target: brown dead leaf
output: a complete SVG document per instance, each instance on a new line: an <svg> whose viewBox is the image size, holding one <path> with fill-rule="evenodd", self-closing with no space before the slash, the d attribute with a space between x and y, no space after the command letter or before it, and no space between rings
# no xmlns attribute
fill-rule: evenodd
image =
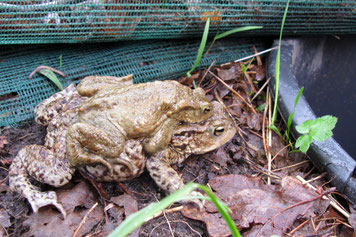
<svg viewBox="0 0 356 237"><path fill-rule="evenodd" d="M90 190L88 184L84 182L79 182L74 188L66 190L61 190L57 192L58 199L60 203L61 203L68 214L74 211L75 208L79 206L82 207L89 209L97 202L96 198L94 198L93 192Z"/></svg>
<svg viewBox="0 0 356 237"><path fill-rule="evenodd" d="M5 209L1 209L0 212L0 225L5 228L10 227L8 226L12 226L11 225L10 217Z"/></svg>
<svg viewBox="0 0 356 237"><path fill-rule="evenodd" d="M0 136L0 149L4 148L5 143L6 144L9 144L7 138L4 136Z"/></svg>
<svg viewBox="0 0 356 237"><path fill-rule="evenodd" d="M213 161L221 166L225 167L227 166L227 162L231 159L229 155L226 152L224 147L220 147L212 156L212 159Z"/></svg>
<svg viewBox="0 0 356 237"><path fill-rule="evenodd" d="M55 209L51 207L44 207L39 210L39 213L34 213L29 216L27 220L25 220L23 224L29 228L28 236L40 237L43 236L72 236L82 220L92 206L96 201L87 184L83 182L81 182L69 190L63 190L57 191L58 201L62 203L67 212L67 217L63 221L61 214ZM103 208L99 205L89 214L87 219L80 231L78 236L82 236L91 231L103 218Z"/></svg>
<svg viewBox="0 0 356 237"><path fill-rule="evenodd" d="M230 231L226 226L226 224L224 220L219 213L212 213L202 212L197 209L196 208L189 205L186 205L182 211L181 210L182 215L192 219L202 221L206 224L208 232L210 236L219 237L224 237L231 236L231 232Z"/></svg>
<svg viewBox="0 0 356 237"><path fill-rule="evenodd" d="M128 194L124 194L117 197L112 197L110 200L117 205L124 208L126 218L130 215L138 211L138 205L137 201L133 197ZM133 237L138 236L140 229L140 227L139 227L128 236ZM111 232L113 230L112 228Z"/></svg>
<svg viewBox="0 0 356 237"><path fill-rule="evenodd" d="M314 213L324 213L329 205L328 201L318 199L313 201L311 200L319 195L316 192L304 187L297 179L288 176L283 178L280 186L263 184L262 180L258 178L232 174L213 178L209 183L216 195L226 203L232 211L231 216L237 225L241 228L249 230L244 232L244 236L256 236L259 231L260 236L268 236L272 234L283 235L288 229L292 227L294 222L297 220L308 218L317 215ZM217 214L217 208L211 203L206 203L206 211L208 214L201 215ZM225 232L227 227L223 226L220 232ZM209 222L207 226L209 233L212 235L210 231ZM210 218L205 217L201 219L206 220ZM298 206L302 202L307 202ZM185 216L190 217L190 215Z"/></svg>
<svg viewBox="0 0 356 237"><path fill-rule="evenodd" d="M239 119L242 124L246 124L249 128L255 130L255 131L259 131L261 130L262 122L262 114L258 113L257 114L249 112L243 112L243 113Z"/></svg>

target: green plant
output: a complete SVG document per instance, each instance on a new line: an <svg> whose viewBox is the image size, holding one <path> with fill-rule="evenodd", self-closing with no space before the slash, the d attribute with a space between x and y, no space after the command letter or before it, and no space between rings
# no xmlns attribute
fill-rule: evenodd
<svg viewBox="0 0 356 237"><path fill-rule="evenodd" d="M259 29L263 28L263 26L244 26L246 27L241 27L237 28L224 32L220 34L216 34L216 35L213 40L205 54L206 56L210 50L215 42L217 40L225 37L235 33L245 31Z"/></svg>
<svg viewBox="0 0 356 237"><path fill-rule="evenodd" d="M274 123L275 123L276 116L277 112L278 90L279 90L279 80L280 60L280 51L282 36L284 25L288 10L290 0L288 0L286 5L282 21L280 32L278 47L276 60L275 75L276 73L275 80L276 80L275 87L274 105L272 117L272 121L269 127L278 134L280 135L280 134L277 128Z"/></svg>
<svg viewBox="0 0 356 237"><path fill-rule="evenodd" d="M295 146L300 149L303 153L306 153L310 146L313 140L319 141L320 142L324 141L329 138L333 135L332 128L333 130L337 122L337 118L333 116L327 115L324 116L320 117L315 120L308 120L304 122L300 125L295 127L297 128L296 129L299 133L304 134L297 139Z"/></svg>
<svg viewBox="0 0 356 237"><path fill-rule="evenodd" d="M202 38L198 52L195 62L193 66L186 74L186 76L190 77L191 76L191 72L197 67L201 60L206 44L208 36L210 24L210 18L207 18ZM216 40L223 38L231 34L243 31L257 29L264 28L261 26L245 26L247 27L242 27L238 28L219 34L217 34L214 38L205 55L209 52L210 49L213 45ZM196 86L193 80L194 87L196 87Z"/></svg>
<svg viewBox="0 0 356 237"><path fill-rule="evenodd" d="M61 90L63 90L63 87L61 83L53 71L49 69L42 69L37 72L43 75L49 79L51 81Z"/></svg>
<svg viewBox="0 0 356 237"><path fill-rule="evenodd" d="M292 120L294 116L296 106L302 93L304 89L304 87L301 87L299 91L295 100L293 109L288 118L287 127L287 131L285 131L285 135L289 144L290 144L291 148L293 149L293 145L290 138L290 131Z"/></svg>
<svg viewBox="0 0 356 237"><path fill-rule="evenodd" d="M195 62L193 66L186 74L189 78L191 76L191 72L196 68L201 60L208 36L209 29L210 23L210 18L208 18L206 22L203 35L198 52ZM194 87L196 87L195 84Z"/></svg>
<svg viewBox="0 0 356 237"><path fill-rule="evenodd" d="M181 189L163 199L159 202L150 204L146 207L137 212L132 214L123 221L108 237L123 237L127 235L141 225L147 220L153 217L157 213L161 211L173 203L181 200L195 198L201 199L205 199L213 202L216 206L230 229L232 236L237 237L241 236L239 232L233 222L228 212L232 212L229 208L211 192L207 186L202 185L191 182L186 185ZM190 193L196 188L200 188L207 193L208 197L198 196L186 196Z"/></svg>

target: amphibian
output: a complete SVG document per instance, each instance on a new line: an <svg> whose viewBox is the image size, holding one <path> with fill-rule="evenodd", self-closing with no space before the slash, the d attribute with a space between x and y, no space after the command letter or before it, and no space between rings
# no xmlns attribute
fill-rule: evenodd
<svg viewBox="0 0 356 237"><path fill-rule="evenodd" d="M161 188L171 193L183 186L183 182L177 173L171 168L170 164L183 162L190 154L201 154L212 150L222 145L232 138L236 131L232 120L224 112L222 106L217 102L212 102L213 117L199 123L178 124L174 129L167 147L153 154L144 153L145 137L126 140L121 153L116 158L106 159L113 169L112 172L102 163L81 165L80 169L90 174L100 181L122 181L131 179L140 175L146 166L151 176ZM65 217L66 213L61 204L57 202L56 192L41 192L29 182L29 175L37 180L58 187L64 185L71 179L72 175L77 167L69 162L67 158L65 141L68 128L78 122L78 111L85 98L79 95L74 86L72 85L62 91L52 96L37 106L35 110L36 122L43 125L48 125L45 145L32 145L24 147L14 159L9 172L9 178L10 188L20 193L27 198L36 213L40 207L51 204L55 205Z"/></svg>
<svg viewBox="0 0 356 237"><path fill-rule="evenodd" d="M166 148L171 139L172 132L177 125L182 122L189 123L197 123L203 121L212 116L211 104L206 98L203 88L192 89L175 81L159 81L137 84L132 84L132 77L128 76L121 78L95 76L85 78L78 86L78 92L82 95L91 97L81 104L78 111L78 122L68 128L66 140L68 158L73 165L82 165L100 163L107 166L112 174L112 168L108 160L117 158L122 151L126 140L144 138L144 150L146 154L152 154Z"/></svg>

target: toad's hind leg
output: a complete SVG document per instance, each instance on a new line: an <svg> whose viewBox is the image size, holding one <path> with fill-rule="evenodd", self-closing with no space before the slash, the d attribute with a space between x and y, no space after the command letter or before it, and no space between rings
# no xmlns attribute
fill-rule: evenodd
<svg viewBox="0 0 356 237"><path fill-rule="evenodd" d="M48 125L49 121L51 121L53 117L56 117L62 110L65 106L68 100L73 96L78 94L74 84L72 84L63 90L54 94L50 97L43 101L35 107L34 114L35 112L35 121L39 124L44 126Z"/></svg>
<svg viewBox="0 0 356 237"><path fill-rule="evenodd" d="M58 203L56 194L52 191L44 192L39 191L38 187L34 186L30 183L29 176L30 176L43 183L46 183L56 187L62 186L70 181L75 170L67 161L56 159L52 151L43 146L37 145L32 145L22 148L14 159L10 167L9 174L9 185L11 189L23 195L29 202L34 212L37 213L39 208L48 205L55 205L65 218L66 212L60 203Z"/></svg>
<svg viewBox="0 0 356 237"><path fill-rule="evenodd" d="M66 151L69 162L74 166L88 165L98 163L102 164L108 168L111 176L113 173L113 166L106 160L119 157L119 156L123 150L123 145L125 142L125 138L119 130L111 129L111 131L107 130L105 131L97 128L91 125L83 123L77 123L70 126L67 131L66 136Z"/></svg>

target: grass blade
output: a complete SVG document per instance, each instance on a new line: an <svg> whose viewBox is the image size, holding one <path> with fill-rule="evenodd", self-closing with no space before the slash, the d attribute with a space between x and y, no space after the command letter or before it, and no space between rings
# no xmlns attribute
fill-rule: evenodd
<svg viewBox="0 0 356 237"><path fill-rule="evenodd" d="M186 73L186 74L189 78L191 75L190 73L197 67L201 60L206 44L208 36L209 29L210 25L210 18L208 18L206 22L204 31L200 46L198 52L197 57L195 61L194 65L191 70Z"/></svg>
<svg viewBox="0 0 356 237"><path fill-rule="evenodd" d="M54 72L49 69L42 69L37 72L43 75L49 79L51 81L61 90L63 90L63 87L61 83Z"/></svg>
<svg viewBox="0 0 356 237"><path fill-rule="evenodd" d="M218 34L214 37L214 41L225 37L232 34L239 32L251 30L260 29L264 27L262 26L243 26L245 27L241 27L237 28L224 32L220 34Z"/></svg>
<svg viewBox="0 0 356 237"><path fill-rule="evenodd" d="M233 237L241 237L241 235L235 225L233 221L227 211L228 209L231 213L231 210L214 195L209 189L209 188L203 185L199 185L199 188L203 190L209 196L211 200L215 205L225 221L231 232Z"/></svg>
<svg viewBox="0 0 356 237"><path fill-rule="evenodd" d="M129 234L141 225L148 219L153 217L157 213L161 211L173 203L182 199L188 194L195 189L199 187L199 184L193 183L189 183L183 187L183 188L161 200L160 202L156 203L152 203L146 207L137 212L132 214L123 221L108 237L123 237Z"/></svg>
<svg viewBox="0 0 356 237"><path fill-rule="evenodd" d="M284 25L288 10L290 0L288 0L286 5L285 10L282 21L280 32L279 42L278 47L276 61L276 66L275 71L276 77L275 92L274 105L271 124L273 125L275 121L277 112L278 91L279 89L279 79L280 61L280 52L282 36Z"/></svg>
<svg viewBox="0 0 356 237"><path fill-rule="evenodd" d="M288 140L289 140L290 129L293 117L294 117L295 109L299 100L300 97L304 89L304 87L301 87L299 91L295 100L294 106L292 111L288 118L287 128Z"/></svg>

